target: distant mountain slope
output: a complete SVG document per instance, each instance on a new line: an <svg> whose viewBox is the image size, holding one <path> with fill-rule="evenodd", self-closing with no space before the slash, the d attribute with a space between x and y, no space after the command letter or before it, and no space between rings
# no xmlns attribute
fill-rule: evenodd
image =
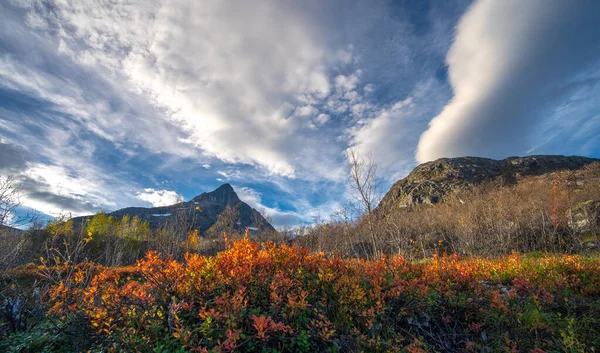
<svg viewBox="0 0 600 353"><path fill-rule="evenodd" d="M406 177L395 183L380 202L375 211L379 215L386 215L395 209L407 207L419 204L434 204L438 202L442 202L457 191L468 188L479 183L502 177L508 182L514 182L521 176L541 175L560 170L571 170L578 169L599 159L574 156L538 155L523 157L510 157L503 160L496 160L485 158L471 157L443 158L419 165Z"/></svg>
<svg viewBox="0 0 600 353"><path fill-rule="evenodd" d="M23 232L23 230L16 228L8 226L0 226L0 235L5 235L18 234Z"/></svg>
<svg viewBox="0 0 600 353"><path fill-rule="evenodd" d="M247 204L241 201L230 184L223 184L214 191L205 193L195 197L190 201L168 206L147 208L141 207L130 207L117 210L107 214L119 219L127 215L132 217L137 216L144 221L148 221L152 229L156 229L170 222L178 222L183 219L191 229L197 229L201 232L205 232L208 229L216 222L219 215L225 210L226 206L231 206L239 211L238 228L242 230L247 227L254 228L261 231L266 230L274 230L273 226L256 210L251 207ZM73 218L75 222L81 222L93 216L90 216Z"/></svg>

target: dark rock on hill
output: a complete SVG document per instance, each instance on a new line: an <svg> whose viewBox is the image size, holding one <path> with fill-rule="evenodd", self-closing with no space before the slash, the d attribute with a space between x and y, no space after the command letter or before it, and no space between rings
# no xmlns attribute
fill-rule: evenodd
<svg viewBox="0 0 600 353"><path fill-rule="evenodd" d="M539 156L516 157L510 157L503 160L496 160L485 158L471 157L443 158L422 164L417 167L406 177L396 182L380 202L375 211L379 215L386 215L395 209L404 208L420 204L434 204L445 200L459 190L467 189L477 184L503 177L505 182L514 183L522 176L536 176L560 170L571 170L578 169L599 159L574 156L538 155Z"/></svg>
<svg viewBox="0 0 600 353"><path fill-rule="evenodd" d="M119 219L127 215L131 217L137 216L144 221L148 221L152 229L157 229L166 225L183 222L188 229L198 229L202 234L216 222L219 215L229 206L235 209L240 214L236 224L240 230L247 228L257 231L274 230L273 226L258 212L240 199L230 184L223 184L214 191L201 194L189 201L167 206L147 208L141 207L130 207L117 210L107 214ZM84 221L92 216L74 218L76 224Z"/></svg>

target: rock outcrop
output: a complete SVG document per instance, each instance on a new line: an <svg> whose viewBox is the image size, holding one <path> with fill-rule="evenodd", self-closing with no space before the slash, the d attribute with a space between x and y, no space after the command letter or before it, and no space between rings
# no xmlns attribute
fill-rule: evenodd
<svg viewBox="0 0 600 353"><path fill-rule="evenodd" d="M420 204L434 204L445 200L458 191L470 188L477 184L502 177L505 182L516 183L519 177L541 175L560 170L571 170L578 169L599 159L573 156L537 155L539 156L515 157L510 157L503 160L496 160L485 158L471 157L443 158L422 164L417 167L406 177L396 182L380 202L375 211L379 215L386 215L396 209L409 207Z"/></svg>

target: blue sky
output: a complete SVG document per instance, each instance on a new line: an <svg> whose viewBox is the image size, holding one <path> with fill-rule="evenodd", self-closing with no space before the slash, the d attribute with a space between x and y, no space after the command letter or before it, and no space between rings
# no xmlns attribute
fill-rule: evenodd
<svg viewBox="0 0 600 353"><path fill-rule="evenodd" d="M382 192L419 163L439 158L467 155L501 158L514 155L558 154L600 157L600 4L596 1L345 1L301 1L271 0L243 1L139 0L94 1L11 0L0 2L0 175L16 174L23 186L23 204L53 217L64 212L79 215L124 207L161 205L191 198L229 181L242 199L272 218L276 226L295 225L332 212L349 196L344 169L344 151L352 146L372 155L377 164Z"/></svg>

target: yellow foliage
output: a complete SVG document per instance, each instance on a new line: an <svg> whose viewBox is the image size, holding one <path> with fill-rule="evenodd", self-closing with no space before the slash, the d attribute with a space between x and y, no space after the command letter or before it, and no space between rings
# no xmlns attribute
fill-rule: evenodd
<svg viewBox="0 0 600 353"><path fill-rule="evenodd" d="M189 232L188 235L187 244L184 245L189 249L187 250L197 250L199 246L200 240L198 230L194 230L193 232Z"/></svg>

